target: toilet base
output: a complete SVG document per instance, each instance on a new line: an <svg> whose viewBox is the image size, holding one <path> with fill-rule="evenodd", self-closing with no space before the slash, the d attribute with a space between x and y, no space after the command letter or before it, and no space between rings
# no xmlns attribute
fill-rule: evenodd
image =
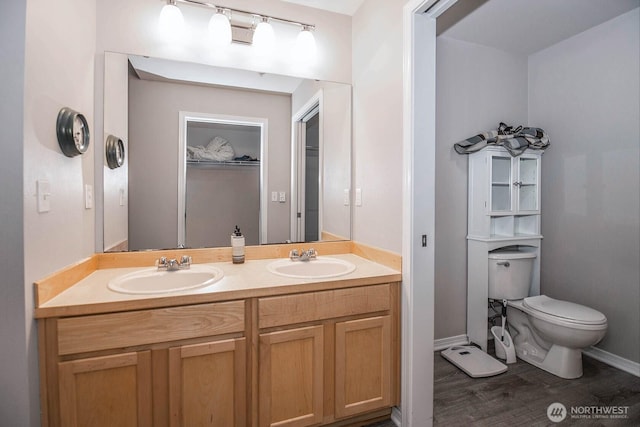
<svg viewBox="0 0 640 427"><path fill-rule="evenodd" d="M516 353L517 357L524 361L559 377L566 379L574 379L579 378L583 375L582 362L582 353L580 349L573 349L556 345L552 345L548 351L541 353L539 348L535 348L527 343L520 345L516 345Z"/></svg>
<svg viewBox="0 0 640 427"><path fill-rule="evenodd" d="M508 311L509 326L517 357L522 360L561 378L568 379L580 378L583 374L582 363L582 347L568 347L545 339L534 326L535 322L530 321L529 315L514 306L509 306ZM573 340L581 344L590 345L597 342L604 333L604 329L599 335L597 330L592 340ZM555 332L575 333L586 331L578 331L564 329ZM546 332L555 328L561 329L559 326L550 326ZM567 341L566 336L562 336L564 340L563 344Z"/></svg>

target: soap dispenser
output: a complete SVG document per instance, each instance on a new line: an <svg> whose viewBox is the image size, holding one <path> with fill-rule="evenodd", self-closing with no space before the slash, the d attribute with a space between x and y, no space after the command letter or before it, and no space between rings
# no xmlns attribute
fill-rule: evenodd
<svg viewBox="0 0 640 427"><path fill-rule="evenodd" d="M236 224L234 231L231 236L232 258L233 264L239 264L244 263L245 259L245 239L240 230Z"/></svg>

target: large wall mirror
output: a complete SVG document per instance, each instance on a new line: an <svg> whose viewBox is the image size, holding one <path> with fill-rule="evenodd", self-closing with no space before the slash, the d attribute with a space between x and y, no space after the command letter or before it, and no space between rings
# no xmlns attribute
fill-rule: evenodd
<svg viewBox="0 0 640 427"><path fill-rule="evenodd" d="M105 251L143 250L182 247L210 247L229 246L229 237L236 225L240 227L249 245L310 241L351 239L351 85L304 79L117 53L107 52L105 56L104 96L104 133L124 141L124 161L120 167L110 168L105 158L103 171L104 197L103 235Z"/></svg>

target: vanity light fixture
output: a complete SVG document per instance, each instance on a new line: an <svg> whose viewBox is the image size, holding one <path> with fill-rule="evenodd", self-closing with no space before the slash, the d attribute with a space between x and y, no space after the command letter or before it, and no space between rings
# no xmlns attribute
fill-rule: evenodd
<svg viewBox="0 0 640 427"><path fill-rule="evenodd" d="M220 47L228 45L232 42L232 30L230 20L225 9L221 8L216 8L216 12L212 16L208 24L209 35L213 44Z"/></svg>
<svg viewBox="0 0 640 427"><path fill-rule="evenodd" d="M253 45L259 54L264 55L268 55L274 50L275 44L275 35L273 27L270 23L268 17L260 17L260 22L256 25L253 37Z"/></svg>
<svg viewBox="0 0 640 427"><path fill-rule="evenodd" d="M272 23L299 26L301 30L294 46L294 52L297 60L311 62L315 61L316 45L313 33L315 26L310 24L222 6L218 6L205 0L161 0L166 3L161 12L159 26L163 36L170 38L181 34L184 21L178 5L201 6L215 11L209 22L209 32L213 45L222 46L228 45L231 41L243 44L254 45L258 54L264 55L272 52L275 47L276 36Z"/></svg>
<svg viewBox="0 0 640 427"><path fill-rule="evenodd" d="M311 28L303 25L302 29L297 37L294 49L294 57L296 61L306 63L315 62L317 51L316 43Z"/></svg>
<svg viewBox="0 0 640 427"><path fill-rule="evenodd" d="M160 35L168 40L174 40L182 37L184 30L184 19L182 13L176 4L176 0L167 0L161 11L158 24L158 28Z"/></svg>

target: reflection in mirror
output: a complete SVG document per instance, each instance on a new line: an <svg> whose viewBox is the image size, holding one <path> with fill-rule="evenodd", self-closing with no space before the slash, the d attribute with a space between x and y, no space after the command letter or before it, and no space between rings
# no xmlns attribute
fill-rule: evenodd
<svg viewBox="0 0 640 427"><path fill-rule="evenodd" d="M351 86L344 84L318 81L106 52L104 88L104 133L121 136L126 148L125 165L116 169L104 168L104 251L157 249L161 248L230 246L229 238L235 224L241 228L248 244L282 243L292 241L341 240L351 237L350 188L351 184Z"/></svg>
<svg viewBox="0 0 640 427"><path fill-rule="evenodd" d="M207 247L230 246L230 231L239 226L244 236L246 245L256 245L266 241L267 217L267 207L261 207L260 202L268 200L261 190L267 186L260 183L267 181L266 173L268 137L267 120L247 117L211 115L200 113L181 113L180 118L178 187L185 190L178 193L178 245L188 247ZM215 226L211 226L211 218L216 218Z"/></svg>

